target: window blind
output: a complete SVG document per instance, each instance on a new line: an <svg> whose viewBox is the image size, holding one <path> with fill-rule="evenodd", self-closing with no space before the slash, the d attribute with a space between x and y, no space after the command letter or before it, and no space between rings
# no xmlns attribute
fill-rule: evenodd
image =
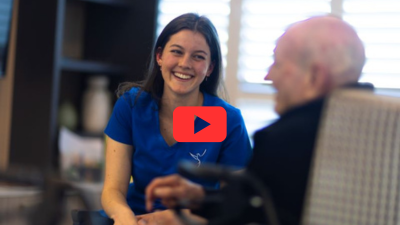
<svg viewBox="0 0 400 225"><path fill-rule="evenodd" d="M360 81L373 83L375 87L382 88L400 88L400 1L396 0L345 0L343 4L343 19L355 27L360 37L363 41L366 49L367 60Z"/></svg>
<svg viewBox="0 0 400 225"><path fill-rule="evenodd" d="M330 12L330 1L326 0L305 0L301 1L295 0L243 0L242 11L241 29L238 70L238 80L253 83L260 83L267 82L263 80L269 68L273 61L273 52L276 40L281 36L288 25L297 21L305 19L310 16L315 15L325 14Z"/></svg>

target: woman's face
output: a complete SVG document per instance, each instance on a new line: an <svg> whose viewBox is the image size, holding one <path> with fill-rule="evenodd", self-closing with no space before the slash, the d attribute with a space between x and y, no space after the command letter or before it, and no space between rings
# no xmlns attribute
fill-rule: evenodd
<svg viewBox="0 0 400 225"><path fill-rule="evenodd" d="M199 92L199 87L205 78L205 77L210 75L213 69L213 66L211 62L211 54L210 49L204 37L201 33L188 30L182 30L171 36L164 49L158 51L156 55L157 62L160 66L162 75L164 82L164 94L185 95L195 94Z"/></svg>

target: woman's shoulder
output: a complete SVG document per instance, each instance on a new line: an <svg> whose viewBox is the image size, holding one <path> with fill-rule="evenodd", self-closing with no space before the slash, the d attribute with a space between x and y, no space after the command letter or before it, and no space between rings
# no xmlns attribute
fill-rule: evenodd
<svg viewBox="0 0 400 225"><path fill-rule="evenodd" d="M133 87L127 91L118 98L126 101L132 106L136 103L140 102L141 103L147 102L151 100L150 95L147 91L145 91L140 87Z"/></svg>
<svg viewBox="0 0 400 225"><path fill-rule="evenodd" d="M141 95L145 96L148 95L148 92L144 91L141 87L132 87L132 88L128 90L128 91L124 93L124 95L126 94L132 97L138 97L136 96Z"/></svg>

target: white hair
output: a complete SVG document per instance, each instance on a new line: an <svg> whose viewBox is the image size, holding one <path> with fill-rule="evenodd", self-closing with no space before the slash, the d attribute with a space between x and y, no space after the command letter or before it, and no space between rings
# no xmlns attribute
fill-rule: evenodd
<svg viewBox="0 0 400 225"><path fill-rule="evenodd" d="M300 60L301 64L307 67L311 63L319 63L327 69L335 83L339 85L351 82L357 82L361 75L362 69L365 63L365 52L363 44L356 32L355 29L345 22L335 17L329 16L322 17L316 17L300 22L305 24L305 29L303 28L300 42L302 46L299 46Z"/></svg>

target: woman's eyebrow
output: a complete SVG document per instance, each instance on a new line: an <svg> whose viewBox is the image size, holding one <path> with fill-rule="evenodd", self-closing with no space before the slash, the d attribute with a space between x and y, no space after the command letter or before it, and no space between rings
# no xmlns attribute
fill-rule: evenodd
<svg viewBox="0 0 400 225"><path fill-rule="evenodd" d="M177 44L173 44L169 46L172 47L177 47L183 49L183 47Z"/></svg>
<svg viewBox="0 0 400 225"><path fill-rule="evenodd" d="M173 44L169 46L172 47L177 47L181 49L185 49L183 47L177 44ZM197 50L194 52L198 53L202 53L206 55L208 55L206 51L202 50Z"/></svg>
<svg viewBox="0 0 400 225"><path fill-rule="evenodd" d="M208 55L207 52L206 52L202 50L198 50L194 52L198 53L202 53L206 55Z"/></svg>

